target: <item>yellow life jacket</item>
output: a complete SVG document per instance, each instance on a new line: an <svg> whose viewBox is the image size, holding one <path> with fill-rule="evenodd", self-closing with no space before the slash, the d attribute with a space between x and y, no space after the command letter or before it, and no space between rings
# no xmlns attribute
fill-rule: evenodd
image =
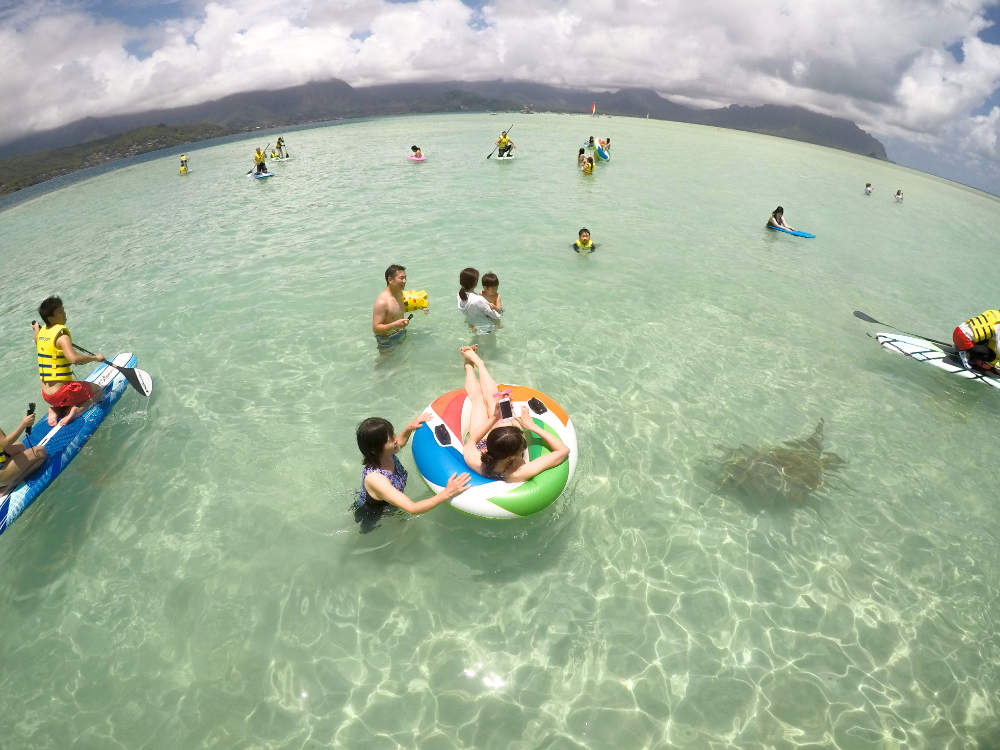
<svg viewBox="0 0 1000 750"><path fill-rule="evenodd" d="M271 155L270 153L271 158L276 158L277 156L277 152L272 150Z"/></svg>
<svg viewBox="0 0 1000 750"><path fill-rule="evenodd" d="M498 142L499 148L504 148L508 145L510 141L509 137L505 136L501 136Z"/></svg>
<svg viewBox="0 0 1000 750"><path fill-rule="evenodd" d="M254 160L255 164L261 164L265 162L266 157L264 153L254 152Z"/></svg>
<svg viewBox="0 0 1000 750"><path fill-rule="evenodd" d="M1000 310L990 309L980 315L965 321L973 334L972 339L974 344L985 343L993 354L992 359L985 364L996 365L1000 357L998 350L994 326L1000 322Z"/></svg>
<svg viewBox="0 0 1000 750"><path fill-rule="evenodd" d="M36 344L39 374L43 382L71 382L73 378L70 362L66 358L63 352L56 344L57 338L61 335L71 336L69 330L63 325L42 327L39 331Z"/></svg>
<svg viewBox="0 0 1000 750"><path fill-rule="evenodd" d="M993 309L986 311L980 315L966 321L973 334L973 343L986 343L995 338L995 333L994 326L1000 322L1000 310Z"/></svg>
<svg viewBox="0 0 1000 750"><path fill-rule="evenodd" d="M592 174L594 168L594 164L588 161L583 167L583 172L586 174Z"/></svg>
<svg viewBox="0 0 1000 750"><path fill-rule="evenodd" d="M585 243L583 243L578 240L573 245L578 249L588 250L592 248L593 244L593 240L589 240Z"/></svg>

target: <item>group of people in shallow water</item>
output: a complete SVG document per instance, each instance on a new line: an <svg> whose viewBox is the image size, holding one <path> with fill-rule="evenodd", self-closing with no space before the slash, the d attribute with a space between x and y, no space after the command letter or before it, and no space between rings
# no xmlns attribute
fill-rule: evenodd
<svg viewBox="0 0 1000 750"><path fill-rule="evenodd" d="M587 149L594 151L599 147L605 154L610 155L611 143L610 137L595 140L595 136L590 136L587 144L579 149L577 159L578 168L585 174L592 174L594 169L595 163L593 155L588 156L586 153Z"/></svg>
<svg viewBox="0 0 1000 750"><path fill-rule="evenodd" d="M466 393L470 403L469 430L463 442L463 458L469 469L487 478L513 483L525 482L546 470L559 465L569 458L569 449L557 436L536 426L527 408L523 407L517 415L506 419L501 418L498 407L499 400L509 393L500 390L479 354L476 345L461 347L459 351L464 361ZM362 456L362 485L354 504L355 517L363 533L372 530L386 510L397 508L412 514L423 513L467 490L471 480L470 472L453 473L439 492L426 499L414 501L405 492L408 474L396 455L407 443L410 437L432 415L424 413L413 420L397 435L391 423L382 417L369 417L359 424L356 431L357 444ZM526 458L527 442L525 432L533 433L547 445L549 452L531 460Z"/></svg>

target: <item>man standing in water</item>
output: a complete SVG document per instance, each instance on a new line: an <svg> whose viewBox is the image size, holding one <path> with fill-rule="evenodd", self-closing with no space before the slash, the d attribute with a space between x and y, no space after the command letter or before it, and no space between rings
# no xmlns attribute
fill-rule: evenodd
<svg viewBox="0 0 1000 750"><path fill-rule="evenodd" d="M377 297L374 304L372 329L376 339L379 351L387 351L404 339L409 320L404 314L405 304L402 295L407 279L404 266L393 264L385 270L386 287Z"/></svg>

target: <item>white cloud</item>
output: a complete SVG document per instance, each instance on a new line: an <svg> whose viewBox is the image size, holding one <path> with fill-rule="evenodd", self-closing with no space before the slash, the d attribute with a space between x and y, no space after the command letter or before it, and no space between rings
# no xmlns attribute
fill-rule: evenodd
<svg viewBox="0 0 1000 750"><path fill-rule="evenodd" d="M138 29L87 14L88 0L0 4L0 64L6 73L5 106L0 115L0 131L7 139L83 117L194 103L245 90L283 87L336 76L353 85L419 80L518 78L574 87L612 88L643 85L684 102L799 105L854 120L875 134L904 139L946 152L957 142L978 154L998 159L996 114L976 114L1000 84L1000 48L977 39L993 0L870 0L767 0L739 5L728 0L668 1L632 0L495 0L478 12L455 0L392 3L381 0L218 0L203 5L185 0L188 16ZM959 63L946 48L960 43L964 57ZM128 49L147 51L137 58Z"/></svg>

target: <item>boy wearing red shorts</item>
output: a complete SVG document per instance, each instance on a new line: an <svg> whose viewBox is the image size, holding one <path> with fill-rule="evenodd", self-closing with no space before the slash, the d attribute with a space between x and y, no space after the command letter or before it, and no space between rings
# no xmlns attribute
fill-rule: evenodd
<svg viewBox="0 0 1000 750"><path fill-rule="evenodd" d="M45 325L41 327L33 321L39 371L42 382L42 397L50 406L47 421L50 426L67 424L103 398L103 391L100 386L90 382L73 380L71 366L106 360L103 354L87 355L77 352L73 347L70 332L65 325L67 318L61 298L54 296L44 300L39 307L39 315Z"/></svg>

